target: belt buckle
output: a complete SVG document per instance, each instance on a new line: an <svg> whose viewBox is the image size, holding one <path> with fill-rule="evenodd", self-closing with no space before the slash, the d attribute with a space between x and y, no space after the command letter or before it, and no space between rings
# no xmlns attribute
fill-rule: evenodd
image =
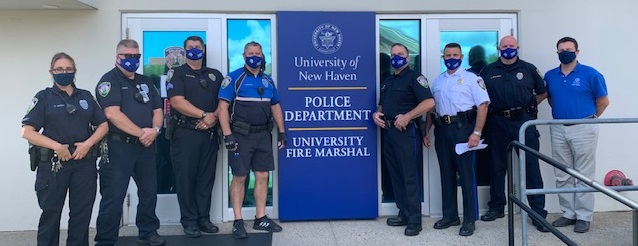
<svg viewBox="0 0 638 246"><path fill-rule="evenodd" d="M445 116L443 117L444 119L444 123L449 125L449 124L453 123L451 121L451 116L447 115L449 116Z"/></svg>
<svg viewBox="0 0 638 246"><path fill-rule="evenodd" d="M510 118L511 116L511 110L509 109L504 111L503 112L503 116L506 118Z"/></svg>

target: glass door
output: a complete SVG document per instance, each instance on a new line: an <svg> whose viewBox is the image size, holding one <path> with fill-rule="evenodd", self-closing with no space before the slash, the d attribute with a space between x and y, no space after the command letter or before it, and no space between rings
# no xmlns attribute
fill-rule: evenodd
<svg viewBox="0 0 638 246"><path fill-rule="evenodd" d="M500 38L509 35L516 36L516 14L450 14L448 15L426 15L424 19L425 24L423 28L427 31L424 45L425 67L424 74L432 83L437 76L446 70L441 57L445 45L451 42L460 43L464 57L461 68L478 73L483 66L497 60L498 56L497 46ZM442 211L441 202L440 171L435 151L432 146L424 159L428 161L429 176L425 186L429 189L430 205L430 214L440 216ZM487 210L487 203L489 199L489 172L490 158L487 150L476 151L476 159L477 195L480 215ZM459 186L458 197L459 212L462 210L462 194Z"/></svg>
<svg viewBox="0 0 638 246"><path fill-rule="evenodd" d="M164 101L165 123L167 118L169 105L165 87L166 73L170 68L179 66L185 63L183 43L186 38L193 35L201 36L205 43L206 55L203 65L220 70L223 74L227 73L225 62L226 53L222 48L223 39L222 32L222 16L216 15L167 14L123 14L123 38L135 39L140 45L140 50L142 54L142 64L137 72L150 77L159 91ZM169 154L169 142L165 137L165 127L157 138L157 156L158 196L156 212L162 224L176 224L180 222L180 212L175 189L174 174ZM224 168L221 151L218 154L217 167L210 214L212 222L222 222L222 173ZM136 184L131 179L124 208L123 218L124 224L134 224L138 200Z"/></svg>

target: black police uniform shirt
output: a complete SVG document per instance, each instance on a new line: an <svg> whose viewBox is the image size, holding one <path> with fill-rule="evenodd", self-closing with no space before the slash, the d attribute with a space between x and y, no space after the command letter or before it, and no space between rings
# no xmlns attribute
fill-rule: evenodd
<svg viewBox="0 0 638 246"><path fill-rule="evenodd" d="M279 96L273 81L271 77L261 72L256 75L252 74L247 68L243 67L228 74L222 82L221 88L219 92L219 99L227 101L231 104L230 115L232 121L241 121L256 126L267 125L272 117L270 106L279 103Z"/></svg>
<svg viewBox="0 0 638 246"><path fill-rule="evenodd" d="M486 66L481 72L481 77L484 79L491 102L489 107L498 110L505 110L520 107L529 107L532 102L534 94L542 94L547 91L544 80L535 66L518 58L513 64L507 65L503 64L500 59Z"/></svg>
<svg viewBox="0 0 638 246"><path fill-rule="evenodd" d="M149 78L140 74L136 74L133 80L128 78L116 67L102 76L96 88L96 97L99 104L104 108L111 106L119 106L121 112L127 116L136 126L143 128L152 128L153 110L162 108L162 102L159 93ZM109 132L124 135L129 135L116 127L109 121Z"/></svg>
<svg viewBox="0 0 638 246"><path fill-rule="evenodd" d="M405 114L413 109L422 101L429 98L433 98L427 79L419 73L406 67L398 74L391 74L382 84L379 105L382 105L382 110L386 119L395 119L396 116L400 114Z"/></svg>
<svg viewBox="0 0 638 246"><path fill-rule="evenodd" d="M32 100L25 116L22 120L22 125L28 125L34 127L36 131L43 129L42 134L62 144L68 144L72 147L75 142L82 142L89 138L93 132L90 125L97 126L106 121L105 115L89 91L75 88L73 92L70 96L64 91L60 90L57 86L54 86L38 92ZM75 106L75 111L69 113L70 109L66 104Z"/></svg>
<svg viewBox="0 0 638 246"><path fill-rule="evenodd" d="M170 98L174 96L182 96L194 106L199 109L209 112L215 111L218 105L218 94L223 76L218 70L206 67L199 70L193 70L189 65L185 64L181 66L167 71L167 79L166 83L167 95ZM173 108L171 108L171 115L181 116L182 114Z"/></svg>

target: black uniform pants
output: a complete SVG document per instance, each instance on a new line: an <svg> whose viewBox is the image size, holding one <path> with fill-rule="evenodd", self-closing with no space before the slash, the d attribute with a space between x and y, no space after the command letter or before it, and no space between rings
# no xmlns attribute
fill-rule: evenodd
<svg viewBox="0 0 638 246"><path fill-rule="evenodd" d="M458 218L457 193L457 172L459 176L459 182L462 189L463 203L463 222L472 222L476 220L478 212L478 205L476 191L475 166L475 156L474 152L467 152L461 155L456 154L454 146L458 143L466 143L474 128L474 124L473 122L466 124L462 127L455 123L448 125L444 125L436 126L434 130L435 136L435 147L440 167L442 198L443 218L454 219Z"/></svg>
<svg viewBox="0 0 638 246"><path fill-rule="evenodd" d="M489 209L502 212L506 204L505 187L505 178L507 170L507 158L509 158L507 151L507 147L511 141L518 140L518 133L521 125L526 121L534 119L526 113L523 119L514 121L499 115L488 115L487 122L489 130L487 140L490 150L492 158L492 164L490 170L491 179L490 184L490 200L488 203ZM530 154L526 154L526 187L529 189L536 189L543 188L543 183L539 165L538 158ZM545 195L528 195L527 197L531 208L545 218L548 212L544 209L545 203ZM536 150L539 150L539 134L535 126L527 127L525 135L526 145Z"/></svg>
<svg viewBox="0 0 638 246"><path fill-rule="evenodd" d="M399 209L399 216L410 224L421 225L421 205L422 183L419 182L421 174L418 167L419 165L423 165L422 144L422 138L420 133L415 124L411 122L404 131L399 131L393 127L382 131L385 136L383 150L394 193L396 205Z"/></svg>
<svg viewBox="0 0 638 246"><path fill-rule="evenodd" d="M96 158L94 157L76 161L63 162L63 167L56 173L51 171L52 162L48 161L39 163L36 176L35 187L39 205L42 210L38 226L37 241L38 246L55 246L59 245L60 224L61 216L68 189L70 216L68 226L68 234L66 245L70 246L83 245L88 245L88 229L96 194L97 180Z"/></svg>
<svg viewBox="0 0 638 246"><path fill-rule="evenodd" d="M136 224L139 230L138 238L145 239L155 234L160 225L155 212L157 199L156 149L154 144L146 148L139 143L127 143L115 140L108 139L108 155L111 162L107 163L101 162L99 171L100 191L102 198L100 204L100 209L97 220L97 233L95 239L97 245L115 245L118 239L120 221L122 217L123 204L131 176L136 183L138 190L139 203L137 207Z"/></svg>
<svg viewBox="0 0 638 246"><path fill-rule="evenodd" d="M184 227L191 226L196 226L198 222L206 222L210 221L210 212L212 191L215 178L217 155L219 146L217 134L212 135L208 132L189 129L177 126L171 138L170 151L171 159L175 175L177 195L180 208L181 217L180 221Z"/></svg>

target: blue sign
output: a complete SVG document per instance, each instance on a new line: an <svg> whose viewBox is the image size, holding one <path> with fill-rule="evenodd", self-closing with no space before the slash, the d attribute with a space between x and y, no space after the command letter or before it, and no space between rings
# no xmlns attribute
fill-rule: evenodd
<svg viewBox="0 0 638 246"><path fill-rule="evenodd" d="M278 89L281 99L288 139L287 148L279 152L279 220L317 220L374 218L378 217L377 129L372 120L372 114L376 108L376 81L375 14L371 12L278 12L277 17L277 48Z"/></svg>

